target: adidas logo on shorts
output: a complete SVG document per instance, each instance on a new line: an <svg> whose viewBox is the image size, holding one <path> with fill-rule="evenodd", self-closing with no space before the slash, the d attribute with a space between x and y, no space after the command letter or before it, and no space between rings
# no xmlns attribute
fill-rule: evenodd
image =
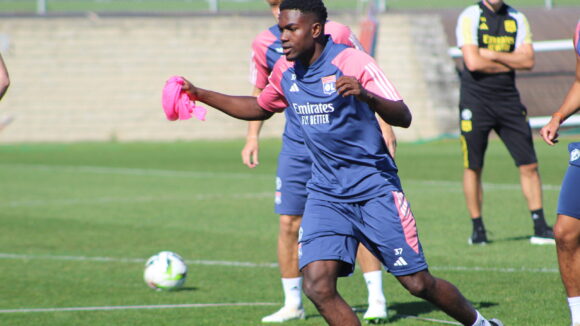
<svg viewBox="0 0 580 326"><path fill-rule="evenodd" d="M406 266L408 265L406 261L402 258L404 257L399 257L395 263L394 262L394 266L399 266L397 267Z"/></svg>

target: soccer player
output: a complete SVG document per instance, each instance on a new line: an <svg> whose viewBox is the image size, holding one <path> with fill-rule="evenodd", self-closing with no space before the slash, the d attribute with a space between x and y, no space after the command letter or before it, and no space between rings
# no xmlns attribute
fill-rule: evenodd
<svg viewBox="0 0 580 326"><path fill-rule="evenodd" d="M280 7L279 26L284 57L277 62L269 78L269 83L258 98L247 96L231 96L199 88L186 81L182 88L192 99L201 101L236 118L248 120L265 120L274 113L288 108L291 117L300 124L304 140L313 162L311 178L308 182L309 193L299 235L299 265L304 277L304 291L329 325L360 325L359 319L337 291L337 277L352 274L358 244L363 243L400 282L409 292L434 304L464 325L486 326L503 324L497 320L487 321L463 296L455 286L430 274L418 237L414 218L403 192L397 173L397 168L383 141L375 113L392 126L410 127L411 113L399 95L370 56L361 51L334 43L331 37L324 34L327 11L321 0L284 0Z"/></svg>
<svg viewBox="0 0 580 326"><path fill-rule="evenodd" d="M556 246L561 277L566 290L571 314L572 326L580 326L580 277L578 273L580 269L580 202L577 197L580 192L580 141L568 145L570 156L569 166L563 181L559 198L555 231ZM540 134L547 144L554 145L557 141L558 131L563 121L580 110L580 20L577 25L574 37L574 44L576 55L576 77L562 105L552 116L551 121L541 129Z"/></svg>
<svg viewBox="0 0 580 326"><path fill-rule="evenodd" d="M275 212L279 214L278 257L285 300L282 308L274 313L263 318L261 322L282 322L305 317L302 301L302 279L298 266L298 234L307 196L306 185L311 173L312 162L307 151L298 122L287 117L283 137L283 145L279 156L276 183ZM253 42L250 80L254 86L253 96L258 96L268 83L268 77L274 65L282 55L282 48L279 29L277 24L259 34ZM367 285L368 293L368 308L363 317L367 321L378 322L387 318L386 299L382 290L382 277L381 264L362 244L357 255ZM242 162L252 169L258 165L259 143L259 133L264 121L249 121L246 143L242 151ZM325 25L325 33L331 35L335 42L362 49L356 38L346 26L329 20ZM379 119L385 140L390 152L394 156L396 141L391 127ZM280 0L267 0L274 17L278 19Z"/></svg>
<svg viewBox="0 0 580 326"><path fill-rule="evenodd" d="M553 230L548 225L544 217L541 184L537 160L532 140L531 129L527 120L527 111L521 102L515 83L515 70L530 70L534 64L534 56L529 25L524 15L506 4L501 0L483 0L477 4L467 7L459 16L456 30L457 42L462 51L464 60L464 69L461 75L460 102L460 125L464 167L463 187L468 210L472 220L473 232L468 240L469 244L486 244L488 241L482 215L483 196L482 177L484 158L490 131L494 129L506 146L519 169L521 186L534 226L534 235L530 238L531 244L554 244Z"/></svg>

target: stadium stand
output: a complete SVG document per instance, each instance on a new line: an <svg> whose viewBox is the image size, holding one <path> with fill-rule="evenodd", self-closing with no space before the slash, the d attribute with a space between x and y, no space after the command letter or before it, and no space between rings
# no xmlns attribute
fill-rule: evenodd
<svg viewBox="0 0 580 326"><path fill-rule="evenodd" d="M1 143L38 142L169 140L240 138L245 136L246 124L229 118L218 112L210 112L207 122L192 121L170 122L165 120L160 103L161 90L166 79L175 74L186 75L202 85L234 94L248 94L251 88L247 81L250 55L249 40L271 22L271 17L230 15L214 16L143 17L98 16L93 14L86 17L3 17L0 26L3 35L2 54L10 69L12 84L10 91L0 104L0 117L15 116L14 122L0 133ZM414 114L413 128L396 131L400 140L425 140L456 132L457 85L456 64L445 52L455 41L453 30L459 9L435 12L391 13L379 15L376 59L403 96ZM522 74L518 81L522 96L532 115L545 115L560 103L572 77L573 56L567 53L545 53L537 55L537 65L534 71ZM543 9L525 10L531 23L536 40L562 39L571 36L570 29L580 15L580 9ZM277 116L264 125L263 137L280 137L284 118ZM356 16L335 14L332 18L352 27L358 35L360 27Z"/></svg>

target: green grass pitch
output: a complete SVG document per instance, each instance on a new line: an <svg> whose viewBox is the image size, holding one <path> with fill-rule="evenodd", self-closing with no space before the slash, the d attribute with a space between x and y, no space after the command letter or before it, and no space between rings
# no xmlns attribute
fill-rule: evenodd
<svg viewBox="0 0 580 326"><path fill-rule="evenodd" d="M261 317L274 311L282 301L281 288L276 262L277 217L273 212L273 192L278 140L262 141L261 166L251 170L242 165L239 158L242 142L237 140L164 143L102 143L15 145L0 145L0 325L258 325ZM455 283L484 315L502 319L506 325L565 325L569 323L564 291L559 277L554 246L533 246L528 243L532 225L518 182L517 171L502 144L495 140L490 143L484 177L486 192L484 216L493 243L485 247L467 245L470 227L461 189L461 153L457 139L418 144L401 143L396 157L403 184L417 220L421 239L432 273ZM189 261L189 275L184 289L176 292L154 292L141 280L145 258L161 250L173 250ZM383 275L391 325L435 325L439 323L404 318L408 315L447 321L452 320L431 305L409 295L390 274ZM567 164L566 140L554 148L536 142L544 185L545 209L549 223L554 223L559 186ZM185 308L109 310L99 311L6 312L15 309L201 304L235 304L249 305L197 306ZM358 269L354 276L339 280L341 292L349 303L364 312L367 291ZM305 298L308 319L287 325L322 325L326 324Z"/></svg>

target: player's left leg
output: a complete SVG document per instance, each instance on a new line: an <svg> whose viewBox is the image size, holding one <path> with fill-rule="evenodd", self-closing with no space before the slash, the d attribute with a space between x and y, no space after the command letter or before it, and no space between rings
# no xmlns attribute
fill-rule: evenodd
<svg viewBox="0 0 580 326"><path fill-rule="evenodd" d="M337 260L321 260L312 262L307 265L302 269L304 280L303 288L306 295L314 304L319 312L324 318L329 325L352 326L360 325L360 321L351 308L339 294L336 285L339 274L345 263Z"/></svg>
<svg viewBox="0 0 580 326"><path fill-rule="evenodd" d="M429 272L418 236L415 219L409 203L403 193L398 191L394 191L378 198L372 199L361 205L362 222L353 221L354 225L359 229L361 234L361 242L375 254L387 268L411 294L428 301L437 306L464 325L477 326L502 325L498 320L494 324L482 317L463 296L454 285L444 280L433 277Z"/></svg>
<svg viewBox="0 0 580 326"><path fill-rule="evenodd" d="M528 205L534 225L534 234L530 240L532 244L555 244L554 237L552 228L547 223L544 216L542 196L541 181L537 163L519 165L520 181L523 193Z"/></svg>
<svg viewBox="0 0 580 326"><path fill-rule="evenodd" d="M368 307L363 317L364 320L371 323L383 321L387 319L387 310L386 299L383 292L382 283L382 266L379 260L365 247L361 244L358 248L357 255L357 260L360 264L368 291Z"/></svg>
<svg viewBox="0 0 580 326"><path fill-rule="evenodd" d="M488 321L474 308L454 285L445 280L434 277L426 270L412 274L403 276L396 276L400 283L413 295L430 302L438 307L447 314L466 326L474 326L503 325L497 320L493 319Z"/></svg>
<svg viewBox="0 0 580 326"><path fill-rule="evenodd" d="M524 106L517 103L510 107L501 107L502 113L500 121L501 122L496 131L506 146L519 169L521 186L524 196L527 201L534 227L534 234L530 239L531 244L555 244L554 237L552 228L547 223L544 216L542 200L541 180L538 168L537 159L534 147L530 126L526 119L527 110Z"/></svg>

